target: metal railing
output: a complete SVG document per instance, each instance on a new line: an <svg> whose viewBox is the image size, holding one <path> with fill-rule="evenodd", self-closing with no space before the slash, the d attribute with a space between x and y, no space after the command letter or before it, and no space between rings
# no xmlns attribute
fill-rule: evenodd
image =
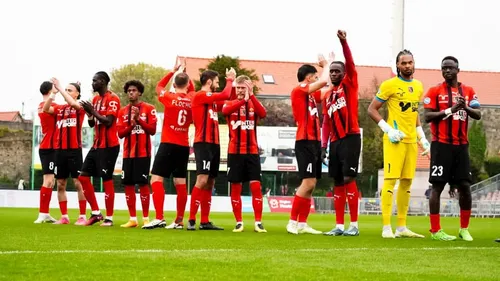
<svg viewBox="0 0 500 281"><path fill-rule="evenodd" d="M480 200L473 200L471 214L474 217L500 217L500 200ZM359 214L376 215L381 215L380 198L362 198L359 202ZM408 215L419 216L425 216L429 215L429 200L425 198L411 198L409 206ZM441 216L459 216L460 212L460 208L457 199L441 199L440 212ZM320 213L334 213L333 198L321 197L314 197L315 207L315 212ZM397 202L395 201L393 205L393 214L397 214ZM347 202L345 211L348 212Z"/></svg>
<svg viewBox="0 0 500 281"><path fill-rule="evenodd" d="M473 198L480 198L477 195L481 194L482 195L487 193L491 191L494 191L500 189L500 174L498 174L494 176L482 181L472 185L471 188L471 192L473 196ZM489 190L485 193L484 192L485 190Z"/></svg>

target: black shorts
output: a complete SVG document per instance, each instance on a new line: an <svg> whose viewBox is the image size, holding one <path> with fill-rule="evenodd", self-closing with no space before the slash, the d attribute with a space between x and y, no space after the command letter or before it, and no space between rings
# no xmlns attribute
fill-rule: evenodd
<svg viewBox="0 0 500 281"><path fill-rule="evenodd" d="M56 162L56 155L55 150L51 149L39 149L39 155L42 167L43 175L50 174L54 174L56 165L55 160Z"/></svg>
<svg viewBox="0 0 500 281"><path fill-rule="evenodd" d="M72 149L56 150L56 162L55 179L67 179L70 175L72 179L78 178L83 163L82 150L81 148L79 149Z"/></svg>
<svg viewBox="0 0 500 281"><path fill-rule="evenodd" d="M120 150L120 146L114 146L116 147L105 148L101 148L97 149L93 148L89 151L84 161L81 172L90 175L88 176L99 177L104 181L112 179L113 174L115 167L116 161Z"/></svg>
<svg viewBox="0 0 500 281"><path fill-rule="evenodd" d="M321 179L322 168L321 149L320 141L315 141L301 140L295 142L295 153L297 161L300 179L312 178Z"/></svg>
<svg viewBox="0 0 500 281"><path fill-rule="evenodd" d="M123 185L144 185L149 183L148 178L150 169L151 157L142 157L140 158L124 158L123 160L121 177Z"/></svg>
<svg viewBox="0 0 500 281"><path fill-rule="evenodd" d="M261 169L260 156L256 154L228 154L227 165L227 169L228 181L232 183L239 183L253 181L261 181Z"/></svg>
<svg viewBox="0 0 500 281"><path fill-rule="evenodd" d="M181 146L176 144L166 143L161 143L155 157L151 174L154 175L160 176L164 178L169 178L171 175L175 178L186 178L187 174L187 170L189 155L189 147L185 146Z"/></svg>
<svg viewBox="0 0 500 281"><path fill-rule="evenodd" d="M206 143L202 142L200 143L194 143L193 148L194 146L195 157L196 163L197 175L204 174L208 174L210 178L216 178L218 174L219 170L220 162L220 145L211 143Z"/></svg>
<svg viewBox="0 0 500 281"><path fill-rule="evenodd" d="M472 182L470 167L470 162L468 144L460 145L445 144L439 142L433 141L431 145L431 159L429 181L431 183L441 183L458 184L463 181Z"/></svg>
<svg viewBox="0 0 500 281"><path fill-rule="evenodd" d="M357 133L352 135L348 135L343 138L330 143L329 152L329 168L328 166L329 176L333 178L336 186L344 184L344 177L357 177L361 147L361 136Z"/></svg>

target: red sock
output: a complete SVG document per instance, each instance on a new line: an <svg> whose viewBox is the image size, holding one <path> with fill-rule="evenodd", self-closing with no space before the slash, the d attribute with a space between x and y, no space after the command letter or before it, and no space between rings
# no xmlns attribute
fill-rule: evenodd
<svg viewBox="0 0 500 281"><path fill-rule="evenodd" d="M250 188L252 196L252 204L254 212L255 221L257 222L261 222L263 209L262 192L261 187L261 183L258 181L253 181L255 182L250 182Z"/></svg>
<svg viewBox="0 0 500 281"><path fill-rule="evenodd" d="M148 218L149 216L150 196L150 190L148 185L142 185L139 187L141 202L143 217L144 218Z"/></svg>
<svg viewBox="0 0 500 281"><path fill-rule="evenodd" d="M210 222L209 217L211 206L212 193L212 189L210 188L211 189L206 189L202 190L202 194L200 207L201 211L201 223L206 223Z"/></svg>
<svg viewBox="0 0 500 281"><path fill-rule="evenodd" d="M61 213L61 215L66 215L68 214L67 209L67 201L60 201L59 204L60 209Z"/></svg>
<svg viewBox="0 0 500 281"><path fill-rule="evenodd" d="M90 177L84 176L79 176L78 178L81 183L83 191L87 201L88 202L90 206L92 211L95 211L100 212L97 202L95 194L94 188L90 180Z"/></svg>
<svg viewBox="0 0 500 281"><path fill-rule="evenodd" d="M291 211L290 220L297 221L298 221L299 213L301 205L300 203L301 199L297 194L295 194L294 199L292 204L292 208Z"/></svg>
<svg viewBox="0 0 500 281"><path fill-rule="evenodd" d="M301 206L299 212L299 218L298 222L301 223L306 223L310 212L311 202L311 198L304 198L300 197L301 199L301 203L300 201Z"/></svg>
<svg viewBox="0 0 500 281"><path fill-rule="evenodd" d="M184 217L185 210L187 202L187 189L186 184L179 184L175 186L177 194L176 202L177 204L177 211L176 222L182 222Z"/></svg>
<svg viewBox="0 0 500 281"><path fill-rule="evenodd" d="M136 199L135 186L131 185L126 185L125 188L125 193L126 201L129 212L130 217L136 217Z"/></svg>
<svg viewBox="0 0 500 281"><path fill-rule="evenodd" d="M103 181L103 183L105 194L106 217L111 217L113 216L114 208L114 202L115 196L114 185L112 180L106 180L108 181Z"/></svg>
<svg viewBox="0 0 500 281"><path fill-rule="evenodd" d="M472 210L460 210L460 222L461 228L468 228L470 219L471 211Z"/></svg>
<svg viewBox="0 0 500 281"><path fill-rule="evenodd" d="M82 216L86 215L86 202L87 204L86 200L79 200L79 205L80 215L84 215Z"/></svg>
<svg viewBox="0 0 500 281"><path fill-rule="evenodd" d="M435 233L439 231L441 229L440 222L440 214L430 214L431 233Z"/></svg>
<svg viewBox="0 0 500 281"><path fill-rule="evenodd" d="M342 186L335 186L334 189L334 203L336 218L336 224L344 224L345 207L346 199L346 189L345 185L340 185Z"/></svg>
<svg viewBox="0 0 500 281"><path fill-rule="evenodd" d="M156 181L152 183L152 192L153 190L152 197L154 206L156 214L156 219L161 220L165 219L164 218L164 208L165 192L163 184L163 182Z"/></svg>
<svg viewBox="0 0 500 281"><path fill-rule="evenodd" d="M49 213L49 209L52 193L52 189L44 186L43 185L40 189L40 201L39 212L42 213L47 214Z"/></svg>
<svg viewBox="0 0 500 281"><path fill-rule="evenodd" d="M195 186L194 186L191 194L190 209L190 213L189 220L196 220L196 215L198 211L198 209L200 205L202 193L201 189Z"/></svg>
<svg viewBox="0 0 500 281"><path fill-rule="evenodd" d="M236 220L236 222L242 222L242 204L241 200L242 184L240 183L231 183L231 191L230 196L233 213Z"/></svg>
<svg viewBox="0 0 500 281"><path fill-rule="evenodd" d="M358 218L359 199L359 195L357 186L356 181L353 181L345 185L345 190L347 194L347 199L349 207L350 217L350 221L353 222L357 222Z"/></svg>

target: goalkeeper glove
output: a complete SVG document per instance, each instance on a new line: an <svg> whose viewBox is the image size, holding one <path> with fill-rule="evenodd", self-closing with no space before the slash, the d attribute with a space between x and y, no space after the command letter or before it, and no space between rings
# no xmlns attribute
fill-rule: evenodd
<svg viewBox="0 0 500 281"><path fill-rule="evenodd" d="M421 126L419 126L416 128L419 141L424 151L420 154L423 156L429 154L430 150L430 144L427 140L425 136L425 134Z"/></svg>
<svg viewBox="0 0 500 281"><path fill-rule="evenodd" d="M384 121L383 119L379 121L378 125L388 136L390 142L393 143L399 143L405 136L405 134L396 128L393 128Z"/></svg>

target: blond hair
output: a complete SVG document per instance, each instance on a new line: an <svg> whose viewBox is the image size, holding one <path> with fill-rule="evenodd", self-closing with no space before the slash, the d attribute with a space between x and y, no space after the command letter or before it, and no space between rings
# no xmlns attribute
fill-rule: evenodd
<svg viewBox="0 0 500 281"><path fill-rule="evenodd" d="M242 75L238 76L235 80L235 82L238 84L243 83L247 81L251 82L251 80L248 76L244 75Z"/></svg>

